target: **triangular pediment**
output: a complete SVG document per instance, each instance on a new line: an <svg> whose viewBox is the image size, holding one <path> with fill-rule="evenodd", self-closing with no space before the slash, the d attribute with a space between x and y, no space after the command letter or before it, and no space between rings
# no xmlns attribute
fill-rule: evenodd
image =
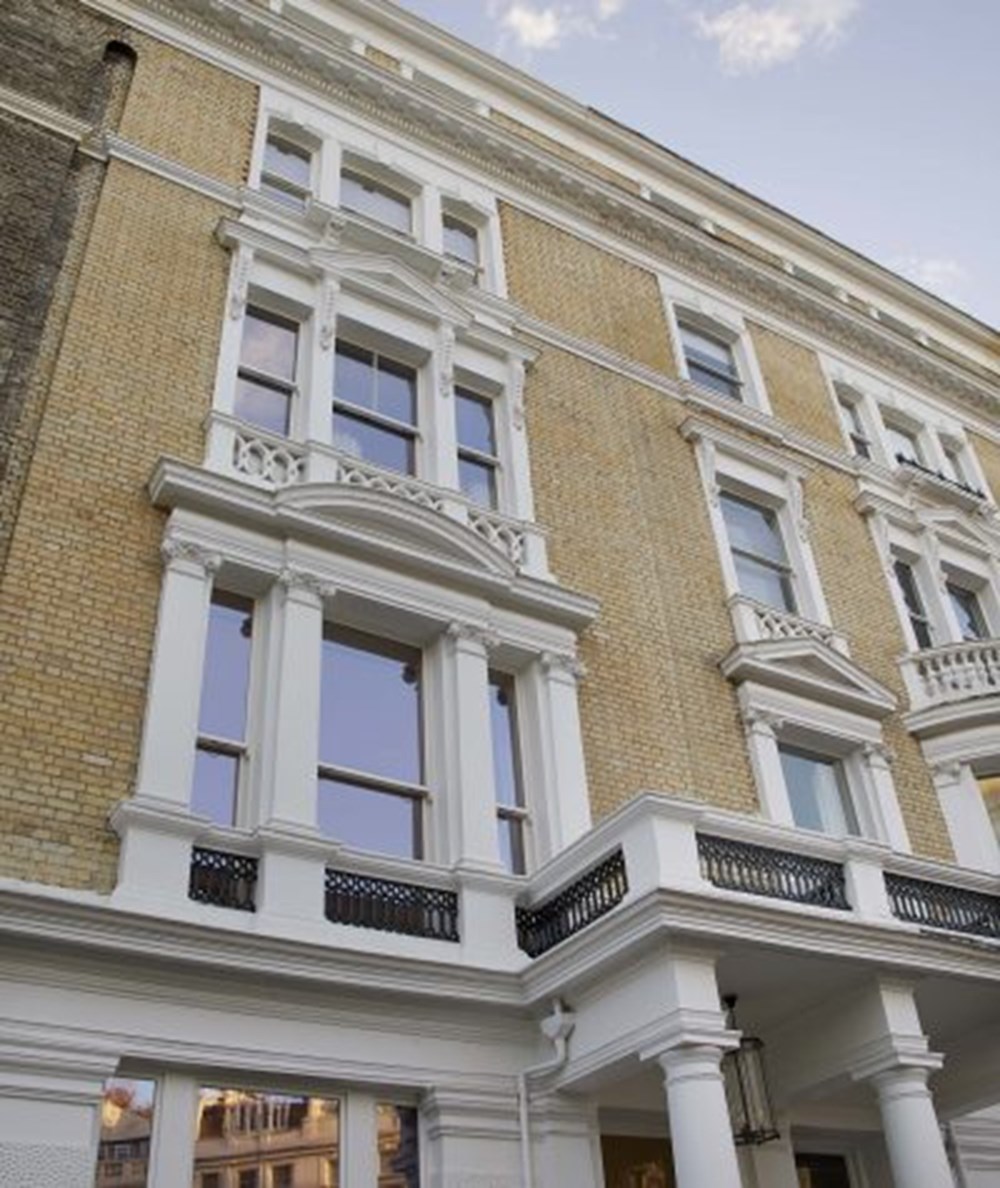
<svg viewBox="0 0 1000 1188"><path fill-rule="evenodd" d="M920 516L921 523L932 528L939 538L946 538L960 547L964 546L975 552L992 552L996 546L998 532L995 520L981 521L968 515L957 514L950 509L938 509L930 511L924 510Z"/></svg>
<svg viewBox="0 0 1000 1188"><path fill-rule="evenodd" d="M339 249L329 253L313 253L317 258L323 254L324 264L339 280L343 287L394 305L427 320L461 326L469 325L473 319L470 309L451 294L446 294L413 268L394 256L381 253L361 252Z"/></svg>
<svg viewBox="0 0 1000 1188"><path fill-rule="evenodd" d="M827 704L834 705L876 718L886 717L897 705L894 694L850 659L824 642L809 637L751 642L738 644L719 662L723 674L735 684L752 681Z"/></svg>
<svg viewBox="0 0 1000 1188"><path fill-rule="evenodd" d="M343 544L353 544L356 549L394 555L398 563L417 569L459 571L469 577L509 581L516 575L515 565L505 554L464 524L455 521L429 503L421 503L393 491L326 483L287 488L274 496L279 519L294 522L298 532L318 536L334 536Z"/></svg>

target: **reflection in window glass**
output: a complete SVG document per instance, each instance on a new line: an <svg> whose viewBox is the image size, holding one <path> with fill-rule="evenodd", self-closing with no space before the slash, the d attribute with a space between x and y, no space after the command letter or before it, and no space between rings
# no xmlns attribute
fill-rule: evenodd
<svg viewBox="0 0 1000 1188"><path fill-rule="evenodd" d="M796 1153L795 1160L799 1188L851 1188L852 1183L846 1159L839 1155Z"/></svg>
<svg viewBox="0 0 1000 1188"><path fill-rule="evenodd" d="M420 1188L418 1114L416 1108L381 1103L377 1107L377 1133L379 1164L378 1188Z"/></svg>
<svg viewBox="0 0 1000 1188"><path fill-rule="evenodd" d="M786 746L779 746L779 752L794 821L801 828L811 829L837 836L857 835L859 831L857 820L850 798L842 765L840 761Z"/></svg>
<svg viewBox="0 0 1000 1188"><path fill-rule="evenodd" d="M458 386L455 390L456 425L460 490L472 501L484 507L495 507L497 500L497 461L492 399Z"/></svg>
<svg viewBox="0 0 1000 1188"><path fill-rule="evenodd" d="M894 462L908 461L922 464L922 458L916 434L908 429L890 422L885 422L885 430L889 448L890 460Z"/></svg>
<svg viewBox="0 0 1000 1188"><path fill-rule="evenodd" d="M918 648L930 648L933 644L931 624L925 609L913 567L906 561L898 557L893 560L893 568L899 589L902 595Z"/></svg>
<svg viewBox="0 0 1000 1188"><path fill-rule="evenodd" d="M986 639L989 633L977 595L970 589L949 581L945 584L948 596L957 621L963 640L972 641Z"/></svg>
<svg viewBox="0 0 1000 1188"><path fill-rule="evenodd" d="M776 512L771 508L753 503L727 492L722 492L720 501L740 592L746 596L767 604L791 611L796 610L791 581L791 574Z"/></svg>
<svg viewBox="0 0 1000 1188"><path fill-rule="evenodd" d="M403 473L413 473L415 469L415 453L417 394L416 373L412 368L363 348L339 340L336 348L333 407L333 435L335 446L352 455Z"/></svg>
<svg viewBox="0 0 1000 1188"><path fill-rule="evenodd" d="M235 822L236 798L240 765L246 749L246 728L252 640L253 604L251 600L217 590L213 595L210 610L203 675L194 784L192 792L192 810L224 826Z"/></svg>
<svg viewBox="0 0 1000 1188"><path fill-rule="evenodd" d="M369 850L419 858L421 849L419 822L423 782L421 659L420 650L329 625L324 632L322 656L318 826L323 833Z"/></svg>
<svg viewBox="0 0 1000 1188"><path fill-rule="evenodd" d="M858 404L842 396L838 401L843 423L855 455L867 459L871 457L870 444L867 437Z"/></svg>
<svg viewBox="0 0 1000 1188"><path fill-rule="evenodd" d="M474 266L478 264L479 253L478 246L478 234L476 228L449 215L444 215L443 220L443 244L445 254L454 257Z"/></svg>
<svg viewBox="0 0 1000 1188"><path fill-rule="evenodd" d="M296 323L256 308L249 308L245 315L234 407L235 415L242 420L280 435L287 435L290 421L291 399L294 392L298 343L298 327Z"/></svg>
<svg viewBox="0 0 1000 1188"><path fill-rule="evenodd" d="M261 190L274 198L298 209L304 209L310 190L312 167L312 153L279 135L269 134L266 141L261 178Z"/></svg>
<svg viewBox="0 0 1000 1188"><path fill-rule="evenodd" d="M333 1099L205 1086L199 1091L193 1184L208 1188L236 1186L240 1188L279 1188L283 1185L293 1188L339 1188L340 1144L340 1105Z"/></svg>
<svg viewBox="0 0 1000 1188"><path fill-rule="evenodd" d="M725 341L681 322L679 326L681 340L689 377L694 382L737 400L742 399L741 393L742 383L730 345Z"/></svg>
<svg viewBox="0 0 1000 1188"><path fill-rule="evenodd" d="M145 1188L147 1182L151 1139L154 1115L155 1082L112 1077L105 1082L102 1095L101 1124L95 1180L95 1188Z"/></svg>
<svg viewBox="0 0 1000 1188"><path fill-rule="evenodd" d="M345 168L341 176L341 205L347 209L364 215L397 231L408 233L411 229L411 201L407 196L378 181Z"/></svg>

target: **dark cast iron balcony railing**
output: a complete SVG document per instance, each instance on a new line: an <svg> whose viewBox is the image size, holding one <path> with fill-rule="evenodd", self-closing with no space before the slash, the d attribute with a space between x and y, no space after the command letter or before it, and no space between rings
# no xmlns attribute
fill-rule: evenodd
<svg viewBox="0 0 1000 1188"><path fill-rule="evenodd" d="M702 876L716 887L815 906L840 910L850 910L843 866L831 861L734 840L698 833L697 839Z"/></svg>
<svg viewBox="0 0 1000 1188"><path fill-rule="evenodd" d="M986 500L986 495L983 490L964 481L952 477L939 470L928 467L916 459L898 451L895 456L896 462L906 466L918 473L934 479L969 496L982 500Z"/></svg>
<svg viewBox="0 0 1000 1188"><path fill-rule="evenodd" d="M953 886L886 873L885 882L893 913L900 920L932 928L953 931L991 938L1000 939L1000 897Z"/></svg>
<svg viewBox="0 0 1000 1188"><path fill-rule="evenodd" d="M197 902L230 909L252 912L256 910L255 895L258 872L258 859L195 846L192 851L189 878L188 898Z"/></svg>
<svg viewBox="0 0 1000 1188"><path fill-rule="evenodd" d="M622 901L628 890L627 874L623 852L618 849L548 900L533 908L517 907L516 920L518 946L531 957L537 957L586 927L610 911Z"/></svg>
<svg viewBox="0 0 1000 1188"><path fill-rule="evenodd" d="M327 868L325 883L325 914L328 921L374 930L453 942L460 941L458 895L452 891L354 874Z"/></svg>

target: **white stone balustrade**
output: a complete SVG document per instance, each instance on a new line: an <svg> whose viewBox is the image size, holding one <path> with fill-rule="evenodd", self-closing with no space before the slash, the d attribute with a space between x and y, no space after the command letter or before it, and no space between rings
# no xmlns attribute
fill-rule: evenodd
<svg viewBox="0 0 1000 1188"><path fill-rule="evenodd" d="M826 644L846 656L848 649L845 637L831 626L811 620L774 606L738 594L730 598L728 603L738 643L749 643L796 639L807 639Z"/></svg>
<svg viewBox="0 0 1000 1188"><path fill-rule="evenodd" d="M373 465L319 442L296 442L246 424L226 414L212 412L207 419L208 441L206 464L212 471L234 477L260 488L272 491L299 484L330 483L378 492L413 503L462 523L528 576L549 579L544 533L538 526L474 504L457 491L444 489L422 480Z"/></svg>
<svg viewBox="0 0 1000 1188"><path fill-rule="evenodd" d="M922 710L947 704L1000 695L1000 640L992 639L950 644L925 650L906 657L901 662L901 668L913 711Z"/></svg>

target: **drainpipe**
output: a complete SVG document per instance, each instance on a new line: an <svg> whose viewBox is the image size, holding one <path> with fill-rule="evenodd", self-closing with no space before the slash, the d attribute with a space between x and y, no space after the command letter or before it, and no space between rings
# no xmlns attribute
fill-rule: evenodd
<svg viewBox="0 0 1000 1188"><path fill-rule="evenodd" d="M532 1164L528 1088L529 1078L555 1071L564 1065L568 1057L568 1039L575 1025L575 1018L572 1012L566 1010L559 999L553 1001L552 1014L542 1020L540 1026L543 1033L554 1045L555 1051L551 1059L525 1069L518 1075L517 1084L522 1173L522 1188L534 1188L534 1181Z"/></svg>

